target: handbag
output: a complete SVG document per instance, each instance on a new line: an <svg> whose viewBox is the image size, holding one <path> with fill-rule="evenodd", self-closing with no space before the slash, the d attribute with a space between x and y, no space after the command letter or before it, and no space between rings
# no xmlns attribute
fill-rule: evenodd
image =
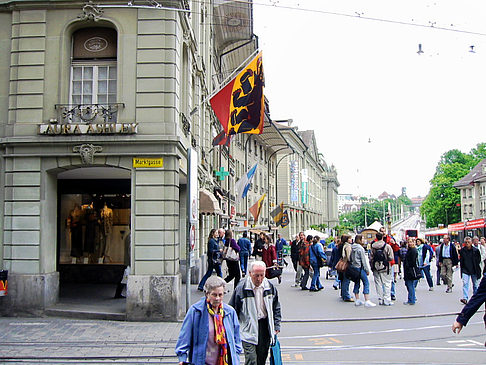
<svg viewBox="0 0 486 365"><path fill-rule="evenodd" d="M218 251L214 251L211 258L213 266L214 265L219 265L221 264L223 260L223 256L221 251L217 250Z"/></svg>
<svg viewBox="0 0 486 365"><path fill-rule="evenodd" d="M282 361L280 344L278 339L276 335L275 336L275 341L274 345L271 346L270 350L271 354L270 359L270 365L283 365Z"/></svg>
<svg viewBox="0 0 486 365"><path fill-rule="evenodd" d="M338 262L336 263L335 267L337 271L341 273L345 273L349 265L348 261L343 258L340 258Z"/></svg>
<svg viewBox="0 0 486 365"><path fill-rule="evenodd" d="M239 261L239 253L232 248L232 247L228 245L229 246L225 246L223 250L223 258L229 261Z"/></svg>
<svg viewBox="0 0 486 365"><path fill-rule="evenodd" d="M413 279L411 280L418 280L422 278L423 278L423 274L421 269L415 266L411 268L411 272Z"/></svg>
<svg viewBox="0 0 486 365"><path fill-rule="evenodd" d="M276 266L272 266L267 268L268 272L268 278L270 278L271 279L282 275L282 267L281 267L277 265Z"/></svg>

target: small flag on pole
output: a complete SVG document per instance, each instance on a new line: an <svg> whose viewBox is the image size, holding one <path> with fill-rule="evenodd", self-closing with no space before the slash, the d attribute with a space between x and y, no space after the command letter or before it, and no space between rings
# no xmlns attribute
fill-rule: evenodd
<svg viewBox="0 0 486 365"><path fill-rule="evenodd" d="M237 200L239 200L243 198L247 195L251 182L256 171L256 170L258 163L256 163L252 168L235 183L235 187L237 196Z"/></svg>
<svg viewBox="0 0 486 365"><path fill-rule="evenodd" d="M264 111L265 107L263 90L264 86L264 79L262 59L262 53L257 54L234 79L210 99L210 104L227 135L231 135L240 133L255 134L261 134L263 131L264 117Z"/></svg>
<svg viewBox="0 0 486 365"><path fill-rule="evenodd" d="M273 210L270 214L274 221L277 227L280 225L281 225L281 221L283 216L284 209L283 211L283 203L284 205L283 201L277 208Z"/></svg>
<svg viewBox="0 0 486 365"><path fill-rule="evenodd" d="M225 131L224 130L218 134L213 140L212 142L212 146L223 145L227 147L230 145L231 140L231 136L226 135Z"/></svg>
<svg viewBox="0 0 486 365"><path fill-rule="evenodd" d="M281 221L281 227L284 228L289 224L289 219L288 212L286 209L283 213Z"/></svg>
<svg viewBox="0 0 486 365"><path fill-rule="evenodd" d="M260 214L264 199L266 196L266 194L264 194L254 205L249 208L250 213L253 215L255 223L257 221Z"/></svg>

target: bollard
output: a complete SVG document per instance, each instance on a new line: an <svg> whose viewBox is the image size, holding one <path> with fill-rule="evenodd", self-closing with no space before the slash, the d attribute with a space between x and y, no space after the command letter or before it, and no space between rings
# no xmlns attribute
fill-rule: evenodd
<svg viewBox="0 0 486 365"><path fill-rule="evenodd" d="M8 287L8 270L0 270L0 296L5 296L7 295Z"/></svg>

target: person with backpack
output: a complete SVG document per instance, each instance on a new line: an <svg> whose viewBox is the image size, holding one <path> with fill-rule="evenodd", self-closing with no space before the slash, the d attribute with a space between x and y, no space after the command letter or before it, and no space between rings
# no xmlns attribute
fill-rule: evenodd
<svg viewBox="0 0 486 365"><path fill-rule="evenodd" d="M349 263L350 259L351 251L351 245L352 241L351 236L347 235L341 235L341 244L338 249L340 253L340 259L342 258L344 261ZM354 298L351 297L349 290L350 281L343 272L339 272L339 278L341 281L341 296L344 302L354 302Z"/></svg>
<svg viewBox="0 0 486 365"><path fill-rule="evenodd" d="M430 263L432 259L433 255L429 247L422 238L416 238L416 247L418 255L418 266L421 270L427 281L429 287L429 291L433 291L433 280L431 276L430 269Z"/></svg>
<svg viewBox="0 0 486 365"><path fill-rule="evenodd" d="M324 266L324 263L327 259L327 257L320 242L320 236L314 236L312 245L309 251L310 260L310 264L313 269L313 274L311 284L310 291L318 291L323 289L323 285L321 283L319 279L320 273L320 268Z"/></svg>
<svg viewBox="0 0 486 365"><path fill-rule="evenodd" d="M375 307L377 305L372 302L369 297L370 290L368 276L371 271L370 264L367 256L363 247L362 238L362 234L356 235L354 243L351 246L350 265L354 268L359 271L360 276L358 280L354 282L354 287L353 292L355 296L355 306ZM360 299L359 292L360 286L360 282L364 283L363 284L363 291L364 301Z"/></svg>
<svg viewBox="0 0 486 365"><path fill-rule="evenodd" d="M377 241L372 244L370 256L371 268L374 278L375 286L378 297L379 304L389 306L393 305L391 298L391 283L392 279L390 266L394 263L394 255L391 246L384 242L382 233L378 232L377 231L376 236Z"/></svg>

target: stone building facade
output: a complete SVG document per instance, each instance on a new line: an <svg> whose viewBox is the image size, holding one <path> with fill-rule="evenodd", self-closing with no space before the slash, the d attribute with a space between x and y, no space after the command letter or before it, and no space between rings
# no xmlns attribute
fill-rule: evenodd
<svg viewBox="0 0 486 365"><path fill-rule="evenodd" d="M171 0L155 2L141 1L52 1L0 0L0 71L0 204L1 208L0 267L9 271L9 294L3 298L2 314L41 313L60 300L60 294L67 285L117 284L127 264L131 269L127 284L126 318L130 320L172 320L183 315L182 272L186 263L188 180L188 150L193 148L197 162L197 171L199 211L193 250L194 266L193 282L198 280L204 267L207 236L211 228L224 226L242 230L253 225L270 227L269 211L288 193L274 188L281 185L279 157L294 147L267 114L264 134L256 136L236 136L230 147L212 146L212 140L221 130L207 99L259 47L253 33L252 2ZM304 212L292 218L300 226L335 219L328 209L337 210L335 170L327 168L313 146L299 161L299 167L310 166L309 202L294 205ZM246 200L235 201L234 182L257 161L261 167ZM249 222L248 207L265 192L269 197L258 222ZM300 152L306 150L305 141L295 135ZM230 174L221 180L220 173L225 171Z"/></svg>

